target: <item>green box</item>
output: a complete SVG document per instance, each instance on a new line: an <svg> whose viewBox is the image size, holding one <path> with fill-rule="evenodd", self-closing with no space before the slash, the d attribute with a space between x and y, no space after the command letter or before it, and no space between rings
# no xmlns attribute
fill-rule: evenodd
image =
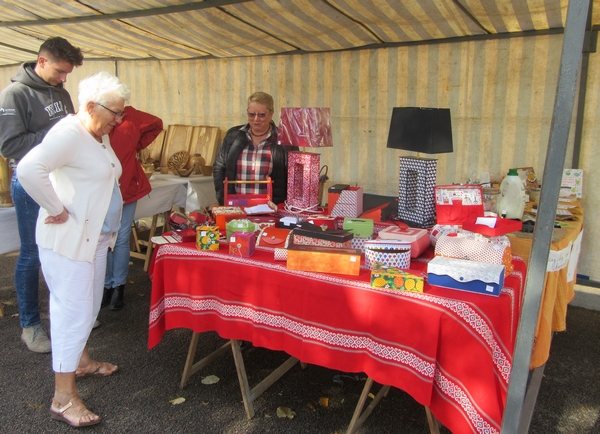
<svg viewBox="0 0 600 434"><path fill-rule="evenodd" d="M372 236L374 231L374 224L373 219L348 218L344 218L343 225L343 229L347 231L352 232L355 238L366 238Z"/></svg>
<svg viewBox="0 0 600 434"><path fill-rule="evenodd" d="M234 232L241 232L246 233L255 231L255 224L247 219L236 219L229 221L226 225L226 235L228 240Z"/></svg>

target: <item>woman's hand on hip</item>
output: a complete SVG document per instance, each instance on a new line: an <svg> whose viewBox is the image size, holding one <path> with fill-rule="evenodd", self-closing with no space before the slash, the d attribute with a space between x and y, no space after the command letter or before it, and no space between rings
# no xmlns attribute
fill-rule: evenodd
<svg viewBox="0 0 600 434"><path fill-rule="evenodd" d="M62 224L66 222L69 218L69 217L67 210L63 206L63 210L59 215L55 216L49 216L45 218L44 223L47 224Z"/></svg>

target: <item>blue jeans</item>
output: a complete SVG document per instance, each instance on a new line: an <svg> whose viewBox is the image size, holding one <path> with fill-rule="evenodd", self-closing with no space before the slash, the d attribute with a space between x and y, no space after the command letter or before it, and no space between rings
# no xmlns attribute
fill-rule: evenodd
<svg viewBox="0 0 600 434"><path fill-rule="evenodd" d="M104 288L115 288L126 283L128 272L130 253L130 243L131 227L135 212L137 201L123 206L121 221L121 225L118 234L114 250L108 252Z"/></svg>
<svg viewBox="0 0 600 434"><path fill-rule="evenodd" d="M39 311L39 273L40 265L38 249L35 237L36 224L40 207L27 193L19 182L16 173L12 176L11 187L11 194L16 212L18 228L21 244L14 275L21 327L32 327L41 323Z"/></svg>

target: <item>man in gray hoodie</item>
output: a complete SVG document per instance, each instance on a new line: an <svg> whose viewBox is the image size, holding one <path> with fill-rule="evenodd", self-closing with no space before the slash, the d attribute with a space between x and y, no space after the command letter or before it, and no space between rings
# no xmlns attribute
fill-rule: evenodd
<svg viewBox="0 0 600 434"><path fill-rule="evenodd" d="M83 55L80 49L73 46L65 39L60 37L51 37L40 46L37 62L23 64L10 84L0 94L0 155L10 159L11 168L15 169L19 162L30 150L41 142L49 130L62 118L75 112L71 98L64 86L68 74L83 63ZM39 279L39 269L40 265L35 237L35 228L39 210L39 206L25 191L19 182L15 171L11 183L11 194L17 215L19 236L21 240L20 251L15 270L15 285L19 310L20 323L23 329L21 339L32 352L46 353L51 351L50 342L46 331L42 328L38 305Z"/></svg>

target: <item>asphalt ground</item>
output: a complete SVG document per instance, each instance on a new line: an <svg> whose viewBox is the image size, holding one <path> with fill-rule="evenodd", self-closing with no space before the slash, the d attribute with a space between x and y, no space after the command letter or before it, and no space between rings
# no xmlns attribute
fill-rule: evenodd
<svg viewBox="0 0 600 434"><path fill-rule="evenodd" d="M120 372L110 377L77 380L78 390L85 404L103 419L99 425L82 429L88 433L286 433L345 433L364 384L365 375L361 373L345 373L311 365L303 370L297 364L254 402L256 414L252 420L246 419L233 358L229 352L193 376L183 391L179 385L191 334L190 330L180 329L166 332L160 344L151 350L147 349L147 331L151 284L141 261L133 258L125 294L125 307L120 312L102 309L98 317L102 325L93 331L88 342L91 354L95 359L119 364ZM600 433L600 311L571 306L568 311L567 331L555 335L529 432L542 434L563 433ZM0 318L0 433L60 433L73 431L66 424L51 419L48 410L53 394L53 373L51 369L51 354L33 354L21 342L13 275L17 253L0 255L0 299L4 307L4 316ZM358 433L429 433L424 409L405 392L392 388L360 429ZM256 347L246 343L242 350L250 385L256 384L287 358L285 354ZM225 342L215 333L204 333L200 341L198 357L205 355ZM48 292L41 277L40 297L43 326L48 327ZM287 407L296 413L292 419L277 417L277 407ZM203 384L201 379L210 375L218 376L219 382L209 385ZM182 404L170 403L177 398L186 398ZM321 398L328 398L328 406L320 405Z"/></svg>

